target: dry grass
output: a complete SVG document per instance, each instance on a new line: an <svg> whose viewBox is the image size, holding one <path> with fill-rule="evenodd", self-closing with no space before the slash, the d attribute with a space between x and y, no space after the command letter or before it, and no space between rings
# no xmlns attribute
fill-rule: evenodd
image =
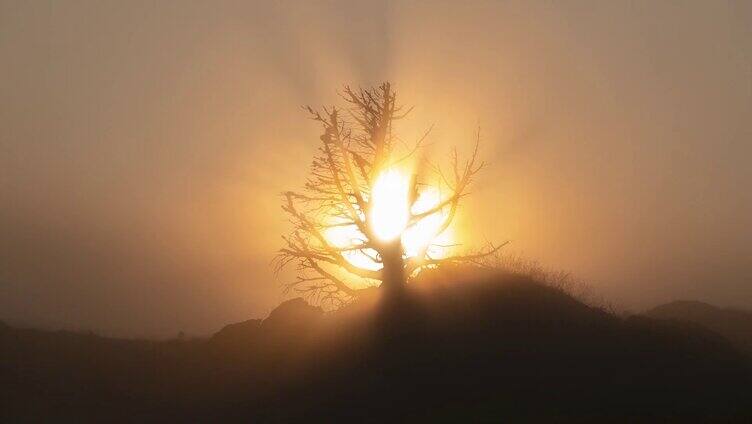
<svg viewBox="0 0 752 424"><path fill-rule="evenodd" d="M539 261L527 258L518 253L511 253L497 252L486 257L478 264L485 268L510 273L524 275L535 281L560 290L590 306L599 308L613 314L619 314L613 303L607 300L596 292L591 284L574 276L569 272L543 266Z"/></svg>

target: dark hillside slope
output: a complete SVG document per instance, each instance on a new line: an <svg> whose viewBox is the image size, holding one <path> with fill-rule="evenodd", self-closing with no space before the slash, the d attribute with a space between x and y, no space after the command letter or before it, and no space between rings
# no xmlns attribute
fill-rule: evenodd
<svg viewBox="0 0 752 424"><path fill-rule="evenodd" d="M458 285L451 282L468 278L446 270L426 277L411 288L411 296L400 305L382 305L370 315L364 312L361 319L348 317L338 337L342 345L318 363L292 397L285 397L269 412L275 420L318 416L365 419L391 419L403 417L436 420L520 418L611 418L616 417L693 418L749 415L752 402L746 387L751 381L744 358L729 343L712 333L643 318L620 319L601 310L586 305L556 289L540 285L521 276L475 277ZM345 315L359 316L353 311L341 311ZM336 313L328 319L339 320Z"/></svg>
<svg viewBox="0 0 752 424"><path fill-rule="evenodd" d="M388 420L478 421L564 419L654 418L659 419L749 418L752 401L749 389L751 380L745 357L712 332L643 317L624 320L580 302L561 291L513 274L485 274L450 268L423 274L400 302L381 300L377 291L340 311L328 314L298 299L283 303L265 320L252 320L228 326L207 341L158 342L113 340L94 336L10 329L0 332L2 392L7 408L0 408L10 419L41 418L252 420L256 422L334 422L349 419L370 422Z"/></svg>

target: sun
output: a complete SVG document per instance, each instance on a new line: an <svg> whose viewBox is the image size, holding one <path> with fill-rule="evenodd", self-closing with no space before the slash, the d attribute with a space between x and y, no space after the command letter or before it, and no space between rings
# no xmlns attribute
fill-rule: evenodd
<svg viewBox="0 0 752 424"><path fill-rule="evenodd" d="M452 240L452 230L448 227L442 231L441 227L446 217L447 211L443 210L427 216L412 225L408 226L411 213L418 214L433 208L442 201L441 192L437 187L423 185L416 198L411 202L411 173L395 168L383 171L377 178L372 186L370 204L367 220L375 236L382 241L391 241L399 238L407 258L421 254L424 248L427 255L435 259L446 257ZM355 225L331 226L325 233L326 240L337 248L345 249L363 242L366 238ZM346 251L343 254L346 260L359 267L377 271L383 267L377 260L375 250L369 249Z"/></svg>
<svg viewBox="0 0 752 424"><path fill-rule="evenodd" d="M369 214L369 222L376 237L384 241L391 241L402 235L406 228L408 222L410 209L409 200L410 181L405 174L395 169L390 169L380 174L373 186L371 196L371 210Z"/></svg>

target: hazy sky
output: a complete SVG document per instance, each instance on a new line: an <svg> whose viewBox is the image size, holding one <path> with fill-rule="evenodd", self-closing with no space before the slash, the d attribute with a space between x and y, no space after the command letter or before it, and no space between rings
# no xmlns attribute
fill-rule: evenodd
<svg viewBox="0 0 752 424"><path fill-rule="evenodd" d="M226 323L265 315L283 297L268 265L286 227L277 193L301 186L319 131L298 106L330 104L343 84L372 85L388 78L396 87L403 102L417 106L403 129L409 135L435 123L433 154L440 159L452 144L467 152L477 125L483 130L482 156L490 162L462 213L464 233L475 241L512 239L510 249L588 280L600 295L632 311L675 299L699 299L725 306L752 307L752 41L752 2L528 2L301 2L6 1L0 4L0 319L20 325L97 330L112 335L172 336L182 329L193 334L213 332Z"/></svg>

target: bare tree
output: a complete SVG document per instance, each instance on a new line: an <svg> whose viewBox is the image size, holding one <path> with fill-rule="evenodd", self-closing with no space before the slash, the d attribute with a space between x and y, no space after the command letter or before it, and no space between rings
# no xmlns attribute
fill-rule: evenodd
<svg viewBox="0 0 752 424"><path fill-rule="evenodd" d="M490 245L475 254L437 258L429 254L428 245L412 256L407 257L399 235L386 240L378 237L374 230L371 196L373 185L381 173L413 155L421 148L431 129L414 143L401 148L401 140L393 134L393 123L411 112L396 104L396 93L388 82L375 89L356 89L346 86L341 95L347 106L342 109L334 107L315 110L310 107L305 108L312 118L322 126L321 145L312 163L309 176L302 192L285 191L283 208L293 226L293 232L283 237L285 244L276 257L276 272L293 263L298 271L297 279L286 285L286 290L294 290L317 297L320 302L339 305L357 297L359 291L348 284L348 276L372 280L392 294L399 293L406 282L422 268L453 262L471 262L497 251L501 246ZM437 166L429 165L430 172L447 186L450 192L431 207L418 213L409 213L405 228L410 228L429 216L440 214L443 218L434 235L438 236L448 228L455 217L460 200L464 197L473 178L485 164L477 160L478 139L469 159L461 164L455 149L451 157L451 172L448 176ZM352 242L345 246L334 245L327 237L328 230L349 225L358 231ZM418 175L412 175L407 203L413 204L424 186ZM370 258L377 267L361 267L348 260L348 252L358 252Z"/></svg>

